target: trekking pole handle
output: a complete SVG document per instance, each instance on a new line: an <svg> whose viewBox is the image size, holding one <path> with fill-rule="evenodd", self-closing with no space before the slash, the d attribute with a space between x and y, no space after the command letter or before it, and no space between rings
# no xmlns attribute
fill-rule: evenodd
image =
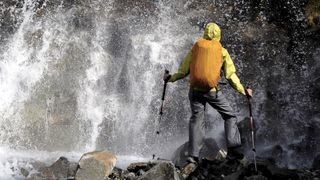
<svg viewBox="0 0 320 180"><path fill-rule="evenodd" d="M162 101L164 101L166 89L167 83L167 81L165 81L163 91L162 97ZM169 75L169 71L167 70L165 70L165 74Z"/></svg>
<svg viewBox="0 0 320 180"><path fill-rule="evenodd" d="M164 84L162 96L162 100L160 110L160 115L164 114L163 113L163 105L165 97L166 89L167 85L167 81L165 81ZM167 70L165 70L165 74L168 74L169 76L169 71Z"/></svg>

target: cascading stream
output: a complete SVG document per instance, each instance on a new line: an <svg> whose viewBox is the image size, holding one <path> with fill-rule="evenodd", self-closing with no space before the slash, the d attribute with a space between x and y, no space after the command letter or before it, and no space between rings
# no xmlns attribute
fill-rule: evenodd
<svg viewBox="0 0 320 180"><path fill-rule="evenodd" d="M188 124L190 113L188 97L188 80L184 79L168 86L163 119L160 123L163 133L156 137L155 129L161 103L162 79L164 69L168 69L172 72L177 70L181 61L197 39L202 36L204 23L215 21L222 27L222 43L229 51L237 68L237 73L244 84L251 85L255 91L253 102L254 109L253 113L259 127L257 136L258 146L261 150L269 149L276 145L281 145L282 151L281 162L283 166L298 167L308 167L312 159L319 150L319 145L315 144L319 139L317 132L320 128L319 101L319 47L316 32L309 30L304 23L304 8L307 1L295 2L288 1L284 2L267 1L255 2L211 0L199 1L188 0L174 1L165 0L151 1L125 1L101 0L95 1L16 0L0 2L1 17L0 50L0 150L5 151L32 152L63 152L78 154L88 151L106 149L120 155L129 155L151 158L154 153L162 157L169 158L174 150L188 139ZM248 116L246 100L228 85L221 87L241 120ZM207 108L207 118L208 136L212 136L223 145L223 123L220 117L214 110ZM0 168L7 169L1 174L8 174L8 162L13 159L0 159ZM282 6L293 11L283 11ZM282 16L277 15L280 10Z"/></svg>

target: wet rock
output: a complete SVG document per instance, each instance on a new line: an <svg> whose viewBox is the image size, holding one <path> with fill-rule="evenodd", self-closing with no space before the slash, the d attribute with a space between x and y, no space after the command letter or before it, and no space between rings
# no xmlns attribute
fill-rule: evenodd
<svg viewBox="0 0 320 180"><path fill-rule="evenodd" d="M127 168L127 169L129 172L133 172L135 173L139 171L141 169L146 169L148 165L148 163L144 162L139 162L137 163L131 163Z"/></svg>
<svg viewBox="0 0 320 180"><path fill-rule="evenodd" d="M40 172L29 175L28 179L32 180L37 179L64 179L68 178L68 171L70 163L67 158L63 157L60 157L59 159L50 166L48 167L39 167L38 171Z"/></svg>
<svg viewBox="0 0 320 180"><path fill-rule="evenodd" d="M215 140L211 138L207 138L204 142L204 145L200 151L200 155L199 153L200 158L202 158L215 159L218 155L222 156L219 153L220 148L219 147ZM186 163L186 162L188 155L188 142L186 142L177 149L173 154L172 158L171 158L174 164L179 167L183 167Z"/></svg>
<svg viewBox="0 0 320 180"><path fill-rule="evenodd" d="M39 173L33 173L35 174L31 174L27 179L28 180L37 180L48 179L52 179L50 178L45 178Z"/></svg>
<svg viewBox="0 0 320 180"><path fill-rule="evenodd" d="M126 179L124 176L123 178L123 174L127 173L125 172L121 169L120 168L114 167L111 174L110 174L108 178L113 179Z"/></svg>
<svg viewBox="0 0 320 180"><path fill-rule="evenodd" d="M286 154L287 156L287 151L284 150L281 145L277 145L261 150L258 152L262 155L264 155L263 157L266 159L268 159L274 163L277 163L277 165L283 167L287 167L288 165L287 159Z"/></svg>
<svg viewBox="0 0 320 180"><path fill-rule="evenodd" d="M223 179L226 180L238 180L241 173L242 172L237 172L233 173L224 177Z"/></svg>
<svg viewBox="0 0 320 180"><path fill-rule="evenodd" d="M105 151L93 151L95 152L90 152L83 155L80 160L79 163L79 168L77 172L75 177L77 180L96 179L103 179L109 176L115 166L117 160L116 156L109 152Z"/></svg>
<svg viewBox="0 0 320 180"><path fill-rule="evenodd" d="M73 162L69 164L68 173L68 177L75 177L76 173L78 169L78 165L79 167L78 163Z"/></svg>
<svg viewBox="0 0 320 180"><path fill-rule="evenodd" d="M146 174L145 173L145 171L141 169L137 172L138 177L139 176Z"/></svg>
<svg viewBox="0 0 320 180"><path fill-rule="evenodd" d="M312 169L319 170L320 170L320 154L316 156L313 161L312 168Z"/></svg>
<svg viewBox="0 0 320 180"><path fill-rule="evenodd" d="M283 148L279 145L277 145L273 147L271 151L271 156L275 158L276 159L282 159L283 157L284 152Z"/></svg>
<svg viewBox="0 0 320 180"><path fill-rule="evenodd" d="M147 171L157 164L156 160L155 162L145 162L131 163L127 168L128 171L131 172L136 173L140 171L140 170Z"/></svg>
<svg viewBox="0 0 320 180"><path fill-rule="evenodd" d="M216 159L214 160L208 160L202 161L194 172L190 174L189 179L195 178L200 179L218 179L225 178L229 180L237 179L242 173L233 174L240 170L243 167L240 165L240 161L235 160L229 161L225 161L227 160L221 161Z"/></svg>
<svg viewBox="0 0 320 180"><path fill-rule="evenodd" d="M295 170L291 170L282 168L272 167L274 168L269 168L272 175L272 179L276 180L280 180L287 179L295 180L299 179L299 175L298 174Z"/></svg>
<svg viewBox="0 0 320 180"><path fill-rule="evenodd" d="M29 175L29 171L24 168L20 168L20 171L23 176L26 177Z"/></svg>
<svg viewBox="0 0 320 180"><path fill-rule="evenodd" d="M29 163L32 165L33 169L38 170L45 168L47 166L44 162L38 161L34 161Z"/></svg>
<svg viewBox="0 0 320 180"><path fill-rule="evenodd" d="M269 179L261 175L252 175L254 176L246 177L245 176L244 180L267 180Z"/></svg>
<svg viewBox="0 0 320 180"><path fill-rule="evenodd" d="M167 179L174 180L180 180L181 178L181 177L177 172L172 162L170 162L162 161L164 162L160 162L148 171L145 174L138 178L138 180L169 180Z"/></svg>
<svg viewBox="0 0 320 180"><path fill-rule="evenodd" d="M301 173L296 170L291 170L277 167L272 160L259 158L257 160L257 166L258 172L255 171L254 164L245 159L239 160L226 160L222 161L218 160L210 160L202 161L194 173L190 175L189 179L195 178L200 179L222 179L226 180L251 179L263 180L268 179L276 180L289 179L297 179L300 177L305 177L305 179L310 179L310 174Z"/></svg>
<svg viewBox="0 0 320 180"><path fill-rule="evenodd" d="M63 178L67 178L68 176L68 171L70 163L69 163L68 159L64 157L60 157L57 161L48 168L49 171L51 171L54 177L55 178L59 179Z"/></svg>
<svg viewBox="0 0 320 180"><path fill-rule="evenodd" d="M136 175L134 173L130 172L131 173L128 173L124 175L124 179L128 180L132 180L136 179Z"/></svg>

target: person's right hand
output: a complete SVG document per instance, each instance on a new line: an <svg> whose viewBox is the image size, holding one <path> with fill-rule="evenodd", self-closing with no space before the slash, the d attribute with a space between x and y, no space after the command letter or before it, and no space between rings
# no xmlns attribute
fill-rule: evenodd
<svg viewBox="0 0 320 180"><path fill-rule="evenodd" d="M168 81L171 77L172 76L168 73L164 73L163 79L165 82L169 82Z"/></svg>
<svg viewBox="0 0 320 180"><path fill-rule="evenodd" d="M252 98L253 94L253 90L249 88L248 87L245 91L247 97Z"/></svg>

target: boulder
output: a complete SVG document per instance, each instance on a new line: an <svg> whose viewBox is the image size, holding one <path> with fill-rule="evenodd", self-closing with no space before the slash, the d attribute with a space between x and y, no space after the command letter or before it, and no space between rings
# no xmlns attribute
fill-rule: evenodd
<svg viewBox="0 0 320 180"><path fill-rule="evenodd" d="M278 145L271 146L267 148L261 149L259 151L259 155L261 155L264 159L268 159L270 162L271 160L274 166L276 164L277 166L286 167L288 166L287 153L288 153L281 145L277 144ZM252 151L250 151L250 156L252 156Z"/></svg>
<svg viewBox="0 0 320 180"><path fill-rule="evenodd" d="M164 161L160 162L148 171L138 178L138 180L179 180L183 178L177 173L173 163L168 161Z"/></svg>
<svg viewBox="0 0 320 180"><path fill-rule="evenodd" d="M252 175L254 176L246 177L245 176L244 180L267 180L269 179L261 175Z"/></svg>
<svg viewBox="0 0 320 180"><path fill-rule="evenodd" d="M124 175L124 179L128 180L132 180L136 179L136 175L134 173L130 172L131 173L128 173Z"/></svg>
<svg viewBox="0 0 320 180"><path fill-rule="evenodd" d="M80 160L79 163L79 167L75 177L76 180L99 179L103 179L108 177L111 173L116 164L117 159L116 156L111 153L107 151L93 151L95 152L90 152L83 155Z"/></svg>
<svg viewBox="0 0 320 180"><path fill-rule="evenodd" d="M58 179L67 178L68 176L68 171L70 163L69 162L67 158L65 157L61 157L47 169L49 169L49 171L52 171L54 178Z"/></svg>
<svg viewBox="0 0 320 180"><path fill-rule="evenodd" d="M114 167L111 174L107 177L110 179L114 179L117 180L126 179L125 175L128 174L128 171L123 171L122 169L115 167Z"/></svg>
<svg viewBox="0 0 320 180"><path fill-rule="evenodd" d="M131 172L137 173L140 169L146 169L148 167L148 163L146 162L139 162L137 163L131 163L127 168L128 171Z"/></svg>
<svg viewBox="0 0 320 180"><path fill-rule="evenodd" d="M50 180L53 178L49 178L45 177L47 178L43 177L40 173L36 173L29 175L28 178L25 179L30 180L39 180L46 179Z"/></svg>
<svg viewBox="0 0 320 180"><path fill-rule="evenodd" d="M156 162L158 162L156 161L154 162L143 162L131 163L127 168L128 171L131 172L136 173L140 171L140 170L147 171L157 164Z"/></svg>
<svg viewBox="0 0 320 180"><path fill-rule="evenodd" d="M75 177L76 173L78 169L78 163L73 162L69 164L68 173L68 177Z"/></svg>
<svg viewBox="0 0 320 180"><path fill-rule="evenodd" d="M31 173L26 169L24 168L20 168L20 170L21 174L25 177L29 177L27 176Z"/></svg>
<svg viewBox="0 0 320 180"><path fill-rule="evenodd" d="M237 171L224 177L223 180L238 180L240 176L240 174L241 176L243 172L242 171L242 170L238 171Z"/></svg>
<svg viewBox="0 0 320 180"><path fill-rule="evenodd" d="M217 158L217 156L222 156L219 153L220 148L219 147L215 140L211 138L208 138L204 140L204 145L200 151L200 155L199 153L200 158L204 158L213 159ZM188 142L186 142L177 149L173 154L172 158L171 158L174 164L179 167L183 167L186 163L186 162L188 155Z"/></svg>
<svg viewBox="0 0 320 180"><path fill-rule="evenodd" d="M31 174L29 175L27 179L31 180L40 179L67 179L68 177L68 171L70 163L67 158L63 157L60 157L59 159L50 166L48 167L40 167L39 169L39 173Z"/></svg>

